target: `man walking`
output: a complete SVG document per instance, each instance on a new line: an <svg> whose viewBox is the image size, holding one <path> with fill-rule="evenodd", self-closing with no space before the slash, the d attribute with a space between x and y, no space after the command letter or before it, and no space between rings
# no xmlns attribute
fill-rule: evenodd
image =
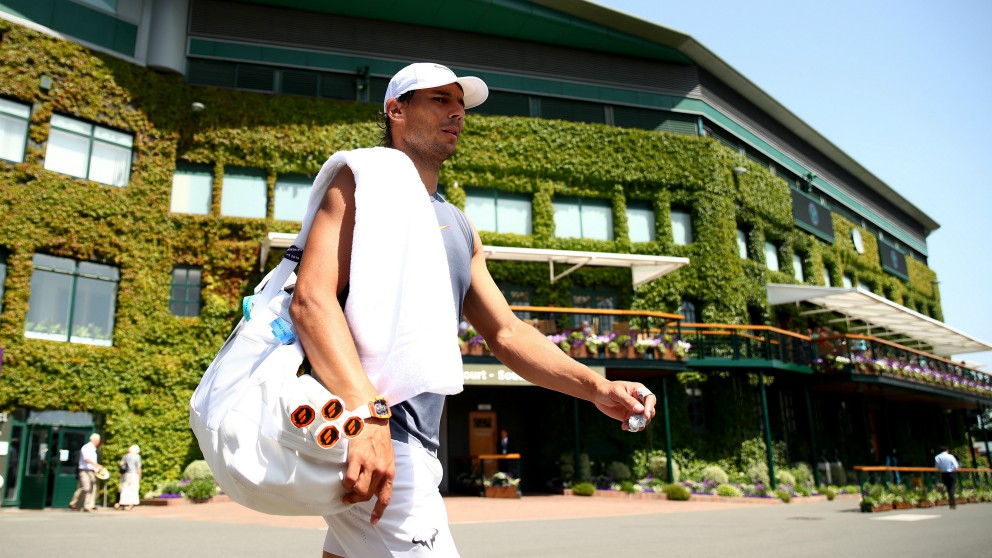
<svg viewBox="0 0 992 558"><path fill-rule="evenodd" d="M315 376L351 410L368 404L377 411L360 436L350 442L344 501L357 504L345 512L325 518L329 528L323 553L324 558L414 556L457 557L440 493L441 467L437 454L444 395L425 391L402 401L385 402L363 369L357 347L363 341L352 336L344 310L351 286L352 249L356 228L356 180L363 170L345 166L334 176L315 218L299 269L290 313ZM451 295L454 302L453 325L464 315L487 342L495 356L521 376L535 384L593 402L604 413L626 424L637 413L652 419L656 399L641 383L608 381L566 355L536 329L515 317L488 271L480 238L463 213L436 192L441 164L454 154L464 127L465 110L485 102L489 90L481 78L456 76L451 70L438 64L420 63L404 67L391 79L384 98L383 145L408 158L429 202L436 215L451 283L434 285L417 294L440 302ZM398 155L391 150L381 150L382 166ZM405 242L405 230L389 231L396 243ZM360 181L361 188L376 187Z"/></svg>
<svg viewBox="0 0 992 558"><path fill-rule="evenodd" d="M95 511L96 479L96 473L104 468L98 463L97 449L101 442L101 435L94 433L89 436L89 442L81 447L78 465L78 479L77 488L69 504L70 509L88 512Z"/></svg>
<svg viewBox="0 0 992 558"><path fill-rule="evenodd" d="M956 509L955 489L956 483L956 472L959 467L959 463L953 455L949 453L949 449L946 445L940 447L941 452L935 458L935 466L941 474L941 480L946 488L949 499L949 505L950 509Z"/></svg>

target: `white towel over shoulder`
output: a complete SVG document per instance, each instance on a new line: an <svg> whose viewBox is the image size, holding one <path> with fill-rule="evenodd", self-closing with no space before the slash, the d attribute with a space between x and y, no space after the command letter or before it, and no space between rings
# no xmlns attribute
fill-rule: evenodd
<svg viewBox="0 0 992 558"><path fill-rule="evenodd" d="M356 175L356 210L351 262L349 292L344 311L365 371L379 392L393 405L424 392L455 394L463 389L463 369L457 342L457 327L447 259L438 223L427 192L412 161L399 150L378 147L335 153L324 165L315 183L328 183L344 164Z"/></svg>

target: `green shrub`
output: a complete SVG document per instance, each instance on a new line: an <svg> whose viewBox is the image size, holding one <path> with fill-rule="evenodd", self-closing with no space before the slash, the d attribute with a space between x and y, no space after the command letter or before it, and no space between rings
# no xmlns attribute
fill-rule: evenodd
<svg viewBox="0 0 992 558"><path fill-rule="evenodd" d="M667 471L668 461L664 452L649 456L647 470L656 478L667 480ZM673 482L677 482L681 479L680 470L677 462L673 460L672 465Z"/></svg>
<svg viewBox="0 0 992 558"><path fill-rule="evenodd" d="M794 490L798 496L808 497L811 496L811 492L810 488L806 485L801 483L798 483L792 486Z"/></svg>
<svg viewBox="0 0 992 558"><path fill-rule="evenodd" d="M833 486L825 486L820 489L819 492L827 497L828 501L834 500L838 492L837 488Z"/></svg>
<svg viewBox="0 0 992 558"><path fill-rule="evenodd" d="M566 481L573 479L575 475L574 453L570 452L566 452L561 454L558 461L560 477Z"/></svg>
<svg viewBox="0 0 992 558"><path fill-rule="evenodd" d="M679 501L686 501L690 499L692 494L688 488L680 484L670 484L664 486L663 491L666 495L668 500Z"/></svg>
<svg viewBox="0 0 992 558"><path fill-rule="evenodd" d="M575 484L572 489L573 494L580 496L591 496L595 493L596 489L595 484L588 482L581 482Z"/></svg>
<svg viewBox="0 0 992 558"><path fill-rule="evenodd" d="M715 491L716 495L724 497L742 497L743 495L742 491L737 487L733 485L729 484L721 484L716 487Z"/></svg>
<svg viewBox="0 0 992 558"><path fill-rule="evenodd" d="M578 480L587 481L592 478L591 467L591 461L588 454L582 453L579 458L578 473Z"/></svg>
<svg viewBox="0 0 992 558"><path fill-rule="evenodd" d="M206 461L202 460L197 460L190 463L184 470L183 475L183 479L192 481L204 478L209 478L213 482L213 475Z"/></svg>
<svg viewBox="0 0 992 558"><path fill-rule="evenodd" d="M796 462L791 470L791 471L794 476L797 484L812 485L814 481L814 476L811 468L806 462Z"/></svg>
<svg viewBox="0 0 992 558"><path fill-rule="evenodd" d="M630 494L636 492L635 484L631 481L622 481L620 484L620 489L622 492Z"/></svg>
<svg viewBox="0 0 992 558"><path fill-rule="evenodd" d="M718 465L711 465L706 467L702 471L702 480L711 482L719 485L726 484L729 480L727 473Z"/></svg>
<svg viewBox="0 0 992 558"><path fill-rule="evenodd" d="M196 479L190 482L183 490L184 495L188 498L198 500L207 499L212 497L216 494L217 489L212 476L209 477Z"/></svg>
<svg viewBox="0 0 992 558"><path fill-rule="evenodd" d="M778 489L776 492L776 496L785 503L791 503L791 494L783 489Z"/></svg>
<svg viewBox="0 0 992 558"><path fill-rule="evenodd" d="M623 463L619 462L610 462L606 469L606 475L617 482L629 481L632 477L630 467Z"/></svg>
<svg viewBox="0 0 992 558"><path fill-rule="evenodd" d="M796 485L796 479L788 470L784 470L777 473L776 478L778 484L785 484Z"/></svg>
<svg viewBox="0 0 992 558"><path fill-rule="evenodd" d="M752 463L747 469L746 474L751 483L755 484L760 483L766 486L770 484L769 477L769 473L767 464L759 462L757 463Z"/></svg>

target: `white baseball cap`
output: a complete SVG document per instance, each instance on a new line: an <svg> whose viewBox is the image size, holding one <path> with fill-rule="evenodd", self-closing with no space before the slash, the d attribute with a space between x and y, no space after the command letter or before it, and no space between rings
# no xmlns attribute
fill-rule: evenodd
<svg viewBox="0 0 992 558"><path fill-rule="evenodd" d="M395 74L390 81L385 94L383 106L385 112L387 99L399 97L410 91L438 87L458 82L463 91L463 99L466 109L471 109L483 103L487 98L489 93L488 88L484 81L478 77L470 76L457 77L452 70L445 66L433 63L414 63L405 67Z"/></svg>

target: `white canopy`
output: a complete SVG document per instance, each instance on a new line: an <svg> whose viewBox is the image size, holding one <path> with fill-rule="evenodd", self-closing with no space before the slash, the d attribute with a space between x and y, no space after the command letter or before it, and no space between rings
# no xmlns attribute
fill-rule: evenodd
<svg viewBox="0 0 992 558"><path fill-rule="evenodd" d="M493 246L482 246L487 259L532 262L549 262L551 284L585 265L631 268L633 287L637 287L689 264L689 258L662 256L559 250ZM571 266L557 275L555 274L555 263Z"/></svg>
<svg viewBox="0 0 992 558"><path fill-rule="evenodd" d="M860 288L841 288L769 283L766 288L769 305L806 301L824 308L907 337L929 347L929 352L942 356L992 350L992 346L943 323Z"/></svg>
<svg viewBox="0 0 992 558"><path fill-rule="evenodd" d="M632 280L634 288L689 264L689 258L677 257L559 250L490 246L483 246L483 251L487 259L534 262L548 262L550 267L551 284L585 265L631 268ZM262 242L260 254L260 271L264 271L265 262L270 249L287 249L296 238L296 234L270 232ZM571 266L556 275L555 263Z"/></svg>

